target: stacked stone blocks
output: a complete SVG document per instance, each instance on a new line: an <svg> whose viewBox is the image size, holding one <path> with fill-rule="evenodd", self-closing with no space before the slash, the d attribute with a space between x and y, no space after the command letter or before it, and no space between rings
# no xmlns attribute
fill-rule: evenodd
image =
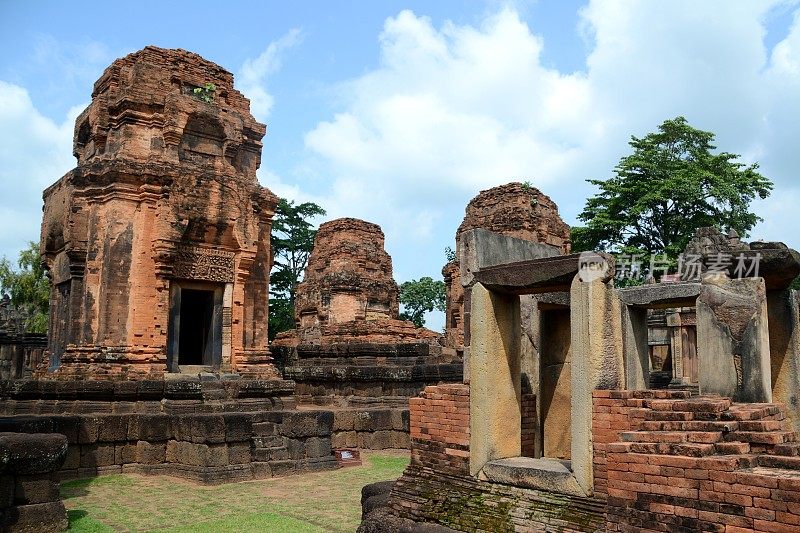
<svg viewBox="0 0 800 533"><path fill-rule="evenodd" d="M65 530L68 525L67 513L60 497L60 486L57 475L58 469L64 461L67 450L67 440L63 435L43 434L28 434L13 432L4 432L0 428L0 531L12 533L24 532L39 533L47 533Z"/></svg>

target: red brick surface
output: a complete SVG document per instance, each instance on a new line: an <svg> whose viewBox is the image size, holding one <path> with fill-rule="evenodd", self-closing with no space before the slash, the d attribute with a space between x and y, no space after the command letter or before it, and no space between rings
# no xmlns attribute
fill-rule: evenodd
<svg viewBox="0 0 800 533"><path fill-rule="evenodd" d="M688 398L684 392L660 391L594 391L594 439L595 489L597 494L607 496L607 531L706 531L729 532L762 531L800 531L800 469L791 470L796 435L788 430L781 407L773 404L733 404L727 399L715 397ZM770 468L776 464L785 468Z"/></svg>
<svg viewBox="0 0 800 533"><path fill-rule="evenodd" d="M412 443L412 464L431 467L458 473L469 473L469 445L470 433L469 410L469 387L463 384L448 384L426 387L418 397L409 399L411 437Z"/></svg>

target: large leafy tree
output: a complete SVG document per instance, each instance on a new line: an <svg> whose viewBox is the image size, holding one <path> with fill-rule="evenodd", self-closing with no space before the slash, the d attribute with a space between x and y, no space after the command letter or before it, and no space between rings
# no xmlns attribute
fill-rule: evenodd
<svg viewBox="0 0 800 533"><path fill-rule="evenodd" d="M656 132L630 141L633 153L622 158L614 170L614 176L606 180L588 180L601 190L588 200L579 218L586 226L572 228L573 251L593 249L640 253L644 255L665 254L673 259L681 253L698 227L716 226L724 230L734 229L743 237L761 219L749 209L754 198L766 198L772 190L772 182L757 172L758 164L748 165L739 161L739 155L726 152L714 153L714 133L696 129L689 125L683 116L662 123Z"/></svg>
<svg viewBox="0 0 800 533"><path fill-rule="evenodd" d="M0 259L0 292L10 299L12 305L21 311L26 320L26 331L36 333L46 333L48 324L48 316L50 289L50 284L39 254L39 245L31 241L28 246L19 253L16 269L12 268L11 262L6 258Z"/></svg>
<svg viewBox="0 0 800 533"><path fill-rule="evenodd" d="M424 325L424 314L434 310L445 311L446 300L445 295L445 285L443 281L438 280L434 280L430 277L423 277L418 280L413 280L405 282L400 285L400 289L399 300L402 305L404 310L400 314L400 319L409 320L419 327Z"/></svg>
<svg viewBox="0 0 800 533"><path fill-rule="evenodd" d="M271 241L274 263L270 279L269 335L272 340L277 333L294 328L294 304L296 287L301 279L313 247L316 231L311 222L313 217L327 214L323 208L312 202L296 204L291 200L280 199L273 222Z"/></svg>

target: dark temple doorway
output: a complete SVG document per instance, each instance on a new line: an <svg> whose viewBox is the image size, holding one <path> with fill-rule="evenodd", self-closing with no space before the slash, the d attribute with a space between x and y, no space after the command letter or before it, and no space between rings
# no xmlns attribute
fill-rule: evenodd
<svg viewBox="0 0 800 533"><path fill-rule="evenodd" d="M223 288L221 284L182 281L174 284L171 290L170 319L168 346L168 364L170 372L197 371L194 367L200 366L218 368L221 361L222 337L222 300Z"/></svg>
<svg viewBox="0 0 800 533"><path fill-rule="evenodd" d="M181 328L180 326L178 349L179 353L178 361L180 365L212 365L212 349L213 337L212 328L214 297L214 291L209 290L183 289L181 294L180 315Z"/></svg>

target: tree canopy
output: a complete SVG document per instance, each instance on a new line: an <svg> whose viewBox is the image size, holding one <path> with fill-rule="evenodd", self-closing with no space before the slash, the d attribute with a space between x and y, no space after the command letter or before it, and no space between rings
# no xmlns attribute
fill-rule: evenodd
<svg viewBox="0 0 800 533"><path fill-rule="evenodd" d="M399 300L404 309L399 318L411 321L418 327L423 327L425 322L424 317L425 312L430 312L434 310L445 311L446 300L444 281L434 280L430 277L423 277L418 280L413 280L405 282L400 285Z"/></svg>
<svg viewBox="0 0 800 533"><path fill-rule="evenodd" d="M5 296L9 297L12 305L19 309L26 318L26 331L36 333L46 333L48 324L48 316L50 289L50 283L39 255L39 245L31 241L26 249L20 251L17 263L17 269L12 268L10 261L6 258L0 259L0 291Z"/></svg>
<svg viewBox="0 0 800 533"><path fill-rule="evenodd" d="M633 136L630 142L633 153L622 158L614 170L614 176L606 180L587 180L601 190L588 200L579 218L586 226L572 228L573 251L596 249L629 253L636 251L647 255L664 254L674 259L681 253L698 227L716 226L723 230L733 229L744 237L761 218L749 210L754 198L766 198L772 190L772 182L758 172L758 164L746 164L739 161L739 155L726 152L714 153L714 133L692 128L683 116L662 123L656 132L640 138Z"/></svg>
<svg viewBox="0 0 800 533"><path fill-rule="evenodd" d="M294 327L294 306L296 285L300 282L314 244L314 240L317 232L310 221L313 217L327 214L323 208L312 202L306 202L296 205L292 200L280 199L273 222L271 240L274 262L270 279L269 336L272 340L276 334Z"/></svg>

